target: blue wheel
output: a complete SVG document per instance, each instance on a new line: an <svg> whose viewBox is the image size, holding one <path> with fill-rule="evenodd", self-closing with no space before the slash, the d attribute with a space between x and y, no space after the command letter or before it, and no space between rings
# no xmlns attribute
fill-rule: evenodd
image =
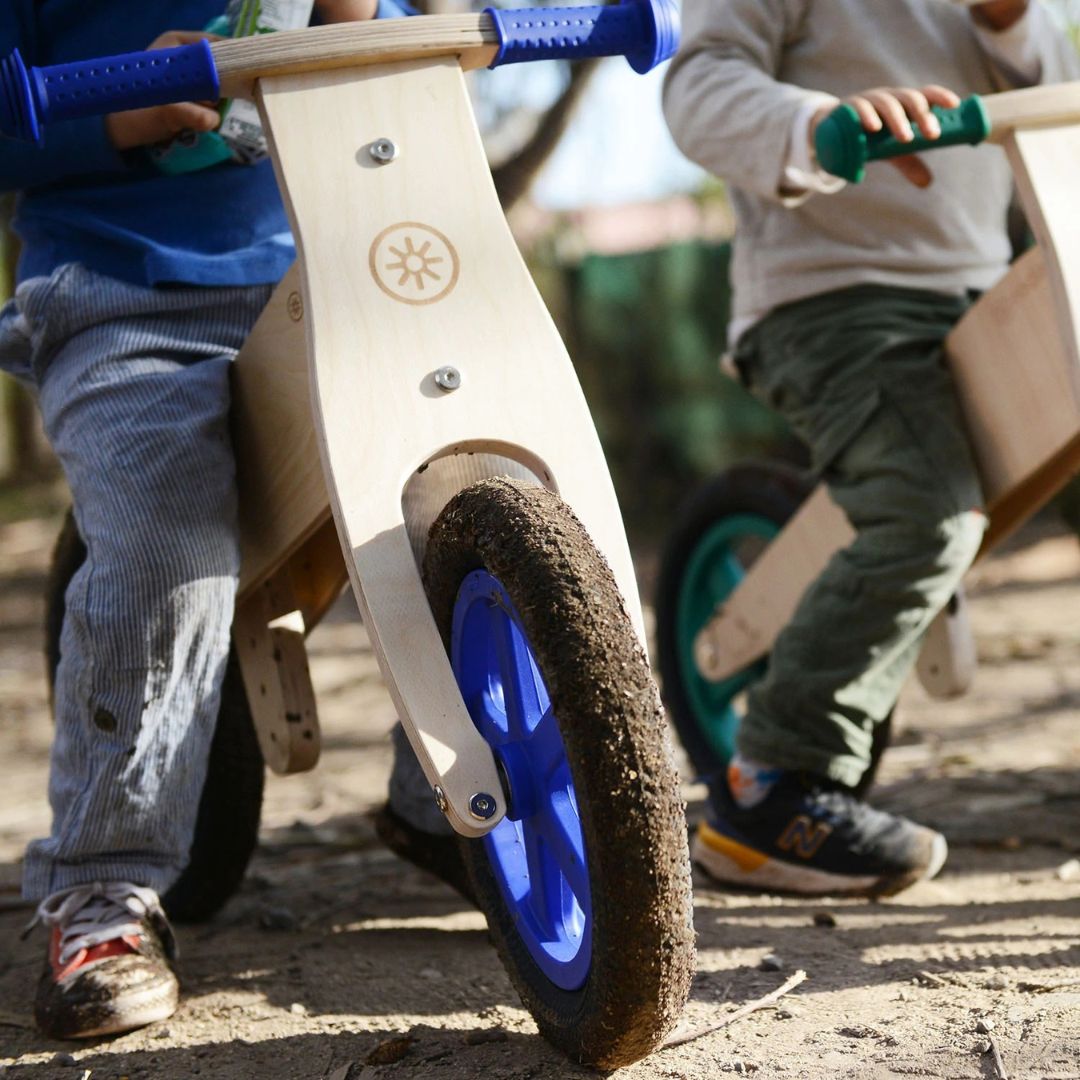
<svg viewBox="0 0 1080 1080"><path fill-rule="evenodd" d="M590 965L592 916L588 866L575 788L565 747L548 693L520 617L503 585L485 569L469 573L460 586L454 611L451 644L452 665L472 720L494 751L509 797L509 814L483 841L491 868L522 941L540 970L558 987L573 991L584 985Z"/></svg>
<svg viewBox="0 0 1080 1080"><path fill-rule="evenodd" d="M470 715L499 762L510 812L486 838L461 842L471 881L503 963L543 1035L577 1061L612 1070L654 1051L680 1016L695 965L686 830L678 783L665 740L664 722L655 684L609 569L572 513L554 494L536 486L500 478L473 485L452 499L432 528L424 563L425 586Z"/></svg>

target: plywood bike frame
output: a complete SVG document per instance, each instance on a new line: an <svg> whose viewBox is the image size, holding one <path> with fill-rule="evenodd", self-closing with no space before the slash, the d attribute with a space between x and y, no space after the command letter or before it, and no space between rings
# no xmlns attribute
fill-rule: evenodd
<svg viewBox="0 0 1080 1080"><path fill-rule="evenodd" d="M986 495L989 527L980 558L1043 505L1080 469L1080 212L1075 179L1080 165L1080 83L1000 94L984 99L994 123L993 140L1002 143L1012 166L1019 196L1038 240L1037 248L1016 262L1002 281L972 307L946 340L946 349ZM844 514L830 500L824 484L819 486L700 632L695 643L695 659L704 677L719 682L767 654L804 592L835 552L849 544L854 534Z"/></svg>
<svg viewBox="0 0 1080 1080"><path fill-rule="evenodd" d="M244 559L234 638L268 760L282 771L310 764L314 706L302 654L302 632L325 610L348 575L390 693L429 782L446 794L448 820L462 835L481 835L500 820L506 808L493 757L467 714L422 588L413 537L422 536L429 521L407 521L402 499L411 478L454 461L500 460L557 492L573 508L608 561L643 639L634 573L613 489L591 418L568 356L514 243L494 191L457 57L436 58L260 78L255 89L298 248L298 265L281 284L235 366L235 417ZM442 468L444 494L416 502L430 518L471 471ZM469 797L480 790L496 797L498 812L482 823L468 815ZM383 138L395 143L397 157L380 166L368 151ZM440 390L434 373L448 365L461 373L459 389Z"/></svg>

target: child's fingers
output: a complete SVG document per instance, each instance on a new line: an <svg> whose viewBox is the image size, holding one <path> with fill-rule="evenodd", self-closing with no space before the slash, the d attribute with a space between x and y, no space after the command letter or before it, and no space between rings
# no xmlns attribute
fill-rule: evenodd
<svg viewBox="0 0 1080 1080"><path fill-rule="evenodd" d="M170 134L175 134L187 130L199 132L210 131L217 127L220 121L220 116L216 110L193 102L186 102L162 106L163 120Z"/></svg>
<svg viewBox="0 0 1080 1080"><path fill-rule="evenodd" d="M902 142L909 142L915 137L905 108L897 96L897 92L890 89L877 89L863 94L877 112L883 122L893 136Z"/></svg>
<svg viewBox="0 0 1080 1080"><path fill-rule="evenodd" d="M845 99L845 102L854 108L864 129L870 133L882 130L882 120L877 110L867 97L860 95L855 95Z"/></svg>
<svg viewBox="0 0 1080 1080"><path fill-rule="evenodd" d="M933 175L921 157L914 155L906 155L898 158L890 159L889 163L899 170L905 178L914 185L920 188L926 188L932 183Z"/></svg>
<svg viewBox="0 0 1080 1080"><path fill-rule="evenodd" d="M935 139L939 137L941 132L939 121L930 110L930 104L926 96L919 90L911 88L897 88L893 93L904 109L908 119L914 123L926 138Z"/></svg>
<svg viewBox="0 0 1080 1080"><path fill-rule="evenodd" d="M941 132L939 120L930 109L934 105L952 109L961 103L959 97L946 87L931 84L919 89L908 87L883 87L871 89L845 99L856 111L865 130L869 132L879 132L883 125L901 142L910 142L914 137L913 123L927 139L937 139Z"/></svg>
<svg viewBox="0 0 1080 1080"><path fill-rule="evenodd" d="M931 105L937 105L949 109L958 107L961 102L960 96L948 88L935 84L922 87L922 92Z"/></svg>
<svg viewBox="0 0 1080 1080"><path fill-rule="evenodd" d="M171 30L160 35L148 46L148 50L152 50L168 48L196 43L201 40L217 41L222 40L221 35L214 34L203 31Z"/></svg>

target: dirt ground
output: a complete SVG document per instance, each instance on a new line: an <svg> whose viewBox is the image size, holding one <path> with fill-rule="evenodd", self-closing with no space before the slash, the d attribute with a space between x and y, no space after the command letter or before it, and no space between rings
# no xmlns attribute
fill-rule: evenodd
<svg viewBox="0 0 1080 1080"><path fill-rule="evenodd" d="M1051 525L1032 530L980 569L971 583L972 608L982 665L972 692L955 702L930 702L916 685L904 692L896 744L885 761L877 799L945 830L953 845L941 878L886 902L807 901L718 892L697 878L699 970L685 1021L692 1026L717 1022L739 1005L774 990L799 968L809 976L795 991L719 1032L659 1053L619 1073L620 1080L710 1078L723 1073L789 1078L974 1077L1080 1078L1080 547ZM376 840L367 814L384 799L393 712L356 614L343 603L309 641L324 730L324 758L313 773L269 780L261 847L240 893L213 923L181 930L184 1001L172 1020L126 1036L82 1045L48 1042L31 1028L30 1001L43 950L42 931L18 938L32 911L18 899L19 860L26 841L49 828L45 790L50 731L40 652L43 574L57 519L33 517L0 527L0 833L0 1076L5 1080L214 1077L221 1078L524 1080L596 1076L568 1063L538 1037L487 942L483 918L440 884L394 859ZM690 818L701 816L703 788L687 784Z"/></svg>

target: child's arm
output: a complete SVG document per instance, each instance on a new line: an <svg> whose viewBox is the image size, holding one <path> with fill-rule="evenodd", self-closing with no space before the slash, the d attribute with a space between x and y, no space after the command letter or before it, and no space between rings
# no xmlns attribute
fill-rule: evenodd
<svg viewBox="0 0 1080 1080"><path fill-rule="evenodd" d="M1002 32L1012 27L1027 14L1030 7L1029 0L985 0L985 2L971 4L970 11L975 22L996 32Z"/></svg>
<svg viewBox="0 0 1080 1080"><path fill-rule="evenodd" d="M688 157L743 189L793 206L805 198L812 186L800 187L798 177L807 177L812 166L809 150L817 123L840 103L835 97L781 82L776 78L784 50L797 44L799 24L809 0L730 0L724 3L697 3L683 5L683 44L669 71L664 88L664 109L676 143ZM848 99L870 132L886 127L902 142L912 139L912 122L930 139L940 134L937 121L928 109L933 104L954 107L960 99L945 87L929 86L920 89L884 87L871 89ZM909 180L925 187L932 177L924 164L911 156L891 160ZM837 190L835 180L812 189Z"/></svg>
<svg viewBox="0 0 1080 1080"><path fill-rule="evenodd" d="M131 110L109 114L104 119L106 136L114 148L121 151L165 141L185 130L202 133L213 130L221 120L212 103L184 102L148 108ZM217 36L202 32L168 31L157 38L147 48L151 50L190 44L203 39L217 40Z"/></svg>
<svg viewBox="0 0 1080 1080"><path fill-rule="evenodd" d="M325 23L356 21L378 18L387 18L411 15L418 13L404 0L315 0L315 10L320 22Z"/></svg>
<svg viewBox="0 0 1080 1080"><path fill-rule="evenodd" d="M56 125L43 149L20 141L0 138L0 191L16 191L60 180L73 175L123 173L127 167L121 155L112 145L106 135L102 118L90 118ZM33 5L28 3L10 5L0 23L0 56L7 57L16 47L28 61L32 61L36 54Z"/></svg>
<svg viewBox="0 0 1080 1080"><path fill-rule="evenodd" d="M1025 87L1042 83L1051 83L1080 78L1080 57L1038 0L986 0L986 2L972 4L969 9L978 40L999 78L1003 88Z"/></svg>
<svg viewBox="0 0 1080 1080"><path fill-rule="evenodd" d="M699 1L682 5L682 43L667 72L663 93L664 113L676 143L686 156L743 189L767 198L780 199L779 184L788 155L790 135L797 113L813 104L835 104L833 97L777 81L783 51L794 41L808 0L749 0L719 3Z"/></svg>
<svg viewBox="0 0 1080 1080"><path fill-rule="evenodd" d="M378 5L378 0L315 0L315 8L322 22L327 23L368 20L375 17Z"/></svg>
<svg viewBox="0 0 1080 1080"><path fill-rule="evenodd" d="M122 174L130 169L122 151L164 140L184 130L207 131L218 125L219 115L209 104L190 102L128 111L60 123L49 128L43 148L6 138L0 141L0 191L15 191L41 186L79 176ZM166 48L213 36L201 32L169 31L156 39L148 48ZM32 42L0 31L0 56L18 47L32 56Z"/></svg>

